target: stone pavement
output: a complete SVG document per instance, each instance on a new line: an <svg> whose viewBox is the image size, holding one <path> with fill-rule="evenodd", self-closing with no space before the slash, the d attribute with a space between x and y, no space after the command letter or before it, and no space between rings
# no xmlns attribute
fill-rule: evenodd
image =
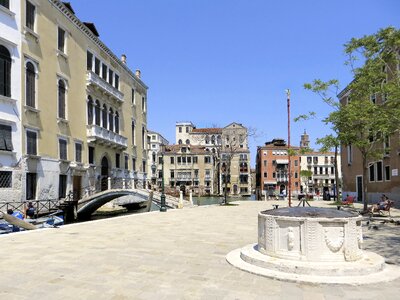
<svg viewBox="0 0 400 300"><path fill-rule="evenodd" d="M231 206L209 206L171 210L165 213L155 212L125 216L65 226L55 229L47 229L0 236L1 277L0 284L0 299L191 299L354 299L398 299L400 287L394 283L364 286L315 285L288 283L253 275L237 269L227 263L225 257L228 252L257 241L257 212L271 208L275 201L244 201L235 203ZM379 229L366 229L365 249L376 251L398 265L400 255L398 234L400 226L375 222ZM312 205L327 206L323 201L313 201Z"/></svg>

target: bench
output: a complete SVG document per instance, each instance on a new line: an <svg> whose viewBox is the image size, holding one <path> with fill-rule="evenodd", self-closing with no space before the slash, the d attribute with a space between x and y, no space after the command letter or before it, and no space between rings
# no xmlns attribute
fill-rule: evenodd
<svg viewBox="0 0 400 300"><path fill-rule="evenodd" d="M387 200L387 203L382 207L379 206L379 203L374 205L369 208L369 212L372 214L374 214L374 212L378 212L380 215L384 216L386 212L387 214L388 212L389 217L391 217L390 212L391 207L395 206L394 205L394 201L390 200Z"/></svg>

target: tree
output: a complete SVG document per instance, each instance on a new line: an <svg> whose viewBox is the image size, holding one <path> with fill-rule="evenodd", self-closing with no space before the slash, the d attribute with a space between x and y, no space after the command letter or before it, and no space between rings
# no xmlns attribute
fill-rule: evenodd
<svg viewBox="0 0 400 300"><path fill-rule="evenodd" d="M301 170L300 172L300 176L303 182L305 182L306 189L305 192L306 194L308 191L308 180L313 174L311 170Z"/></svg>
<svg viewBox="0 0 400 300"><path fill-rule="evenodd" d="M336 80L322 81L318 79L304 85L304 87L320 95L324 102L330 105L333 109L323 121L326 125L330 125L336 136L330 141L325 138L321 140L322 144L326 141L328 146L332 140L344 146L350 146L358 150L361 156L363 177L363 197L364 211L367 211L367 179L369 163L380 158L384 155L383 140L400 129L400 88L399 65L400 31L392 27L379 30L377 33L359 38L354 38L345 45L345 53L349 56L345 63L351 68L354 79L342 92L338 93L339 82Z"/></svg>

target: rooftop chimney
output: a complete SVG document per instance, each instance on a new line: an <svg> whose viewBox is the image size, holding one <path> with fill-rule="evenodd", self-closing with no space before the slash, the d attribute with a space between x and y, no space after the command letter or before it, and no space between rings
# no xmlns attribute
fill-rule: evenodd
<svg viewBox="0 0 400 300"><path fill-rule="evenodd" d="M135 74L137 78L138 76L139 80L141 76L141 71L138 69L136 69Z"/></svg>
<svg viewBox="0 0 400 300"><path fill-rule="evenodd" d="M127 58L125 54L122 54L121 59L122 63L126 64L126 58Z"/></svg>

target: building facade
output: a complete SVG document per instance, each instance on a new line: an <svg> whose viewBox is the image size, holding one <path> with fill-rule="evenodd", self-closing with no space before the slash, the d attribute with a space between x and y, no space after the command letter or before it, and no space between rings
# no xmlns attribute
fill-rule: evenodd
<svg viewBox="0 0 400 300"><path fill-rule="evenodd" d="M340 153L338 153L337 160L338 175L339 183L336 185L335 174L335 152L326 152L308 151L304 153L300 153L300 161L301 171L311 171L311 176L307 177L301 175L301 191L305 193L311 193L321 195L326 201L329 196L336 195L338 185L340 191L341 181L341 164ZM309 149L309 135L305 132L301 135L300 146L301 149Z"/></svg>
<svg viewBox="0 0 400 300"><path fill-rule="evenodd" d="M20 62L20 86L15 88L21 91L19 104L21 133L16 138L20 140L22 156L19 165L22 174L13 181L12 185L21 186L23 190L17 200L50 199L65 198L69 193L77 199L94 190L106 189L110 178L116 185L124 179L141 182L146 179L147 163L147 87L140 78L140 71L133 72L127 67L125 55L120 59L100 40L98 32L93 23L85 23L77 18L71 5L57 0L9 1L20 4L21 47Z"/></svg>
<svg viewBox="0 0 400 300"><path fill-rule="evenodd" d="M289 162L288 147L286 143L283 139L273 139L272 141L266 142L264 146L260 146L257 148L256 169L256 195L257 199L261 199L266 196L271 197L277 196L279 195L284 196L288 195L289 179ZM293 195L295 196L301 192L300 169L300 156L297 154L299 149L298 147L290 147L297 153L290 156L291 190Z"/></svg>
<svg viewBox="0 0 400 300"><path fill-rule="evenodd" d="M400 198L400 135L398 131L385 139L380 146L383 153L384 153L380 159L369 161L367 184L367 199L369 203L378 201L382 194L398 202ZM362 193L363 189L363 176L362 157L359 150L351 145L341 145L341 151L343 192L342 196L350 195L356 197L357 201L362 201L363 197ZM348 103L350 96L350 91L347 87L338 95L341 103L345 105ZM373 94L369 100L378 105L383 103L384 99L378 94ZM398 67L400 71L400 64Z"/></svg>
<svg viewBox="0 0 400 300"><path fill-rule="evenodd" d="M209 195L214 194L212 181L214 177L214 171L213 167L214 163L213 158L204 146L194 145L175 145L167 145L163 154L164 164L164 175L162 169L158 169L158 179L160 183L164 176L164 184L168 191L173 193L179 191L183 191L185 194L191 191L196 195Z"/></svg>
<svg viewBox="0 0 400 300"><path fill-rule="evenodd" d="M148 130L148 162L147 166L148 168L147 172L151 187L160 186L161 183L160 180L157 180L159 172L162 168L162 153L164 152L165 148L170 142L160 134L156 132Z"/></svg>
<svg viewBox="0 0 400 300"><path fill-rule="evenodd" d="M21 163L22 155L22 148L21 139L22 125L20 121L21 115L21 45L22 41L21 12L21 1L0 1L0 201L19 201L23 195L21 179L23 175L23 167Z"/></svg>
<svg viewBox="0 0 400 300"><path fill-rule="evenodd" d="M251 195L250 157L250 152L248 146L248 129L241 124L234 122L222 128L217 127L209 128L198 128L191 122L176 122L176 140L177 144L182 144L204 146L206 151L210 152L213 162L212 183L213 189L213 193L221 195L225 194L225 186L228 195L233 196L239 195L244 196Z"/></svg>

